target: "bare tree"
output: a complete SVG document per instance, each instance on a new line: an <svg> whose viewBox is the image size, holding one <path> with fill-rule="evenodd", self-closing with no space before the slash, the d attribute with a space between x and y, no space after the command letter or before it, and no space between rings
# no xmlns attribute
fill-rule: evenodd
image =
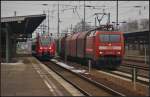
<svg viewBox="0 0 150 97"><path fill-rule="evenodd" d="M148 30L149 28L149 19L141 19L140 22L141 30Z"/></svg>
<svg viewBox="0 0 150 97"><path fill-rule="evenodd" d="M127 23L123 24L121 24L120 29L120 31L129 32L136 31L145 30L149 30L149 19L140 19L142 20L137 20L131 21Z"/></svg>
<svg viewBox="0 0 150 97"><path fill-rule="evenodd" d="M128 24L126 23L124 23L120 25L119 30L122 31L127 32L128 30Z"/></svg>
<svg viewBox="0 0 150 97"><path fill-rule="evenodd" d="M132 21L126 24L128 24L128 30L131 31L137 31L139 29L138 26L138 22L139 21L136 20Z"/></svg>
<svg viewBox="0 0 150 97"><path fill-rule="evenodd" d="M77 23L73 29L73 32L79 32L83 31L83 29L84 21L81 21ZM85 31L90 30L92 28L91 25L89 25L86 21L85 24Z"/></svg>

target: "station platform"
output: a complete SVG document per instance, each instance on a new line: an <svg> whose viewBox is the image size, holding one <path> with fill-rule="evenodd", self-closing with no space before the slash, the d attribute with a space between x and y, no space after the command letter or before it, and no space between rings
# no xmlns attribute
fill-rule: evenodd
<svg viewBox="0 0 150 97"><path fill-rule="evenodd" d="M68 84L63 80L57 76L51 71L46 70L39 61L35 58L30 56L31 57L19 57L18 59L19 61L15 63L1 63L1 96L82 96L82 94L74 88L69 84ZM50 72L52 73L50 75L49 71Z"/></svg>

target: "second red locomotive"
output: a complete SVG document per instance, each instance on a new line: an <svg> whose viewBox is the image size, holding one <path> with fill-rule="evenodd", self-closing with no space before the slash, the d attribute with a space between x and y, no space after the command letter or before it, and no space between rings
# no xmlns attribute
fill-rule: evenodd
<svg viewBox="0 0 150 97"><path fill-rule="evenodd" d="M45 59L49 59L55 56L55 43L53 38L48 35L45 35L39 36L39 34L38 34L36 39L34 43L31 45L35 46L33 48L34 55L39 58Z"/></svg>

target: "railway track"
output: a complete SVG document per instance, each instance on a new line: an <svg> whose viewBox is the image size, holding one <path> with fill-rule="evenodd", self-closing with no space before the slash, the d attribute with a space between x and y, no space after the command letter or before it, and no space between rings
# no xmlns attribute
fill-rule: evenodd
<svg viewBox="0 0 150 97"><path fill-rule="evenodd" d="M117 70L125 73L132 74L133 67L134 68L136 68L137 74L137 76L149 79L149 66L145 66L144 64L140 63L141 64L134 62L123 62L122 66L121 64L120 66ZM134 65L133 66L133 64L134 64Z"/></svg>
<svg viewBox="0 0 150 97"><path fill-rule="evenodd" d="M89 96L114 96L112 95L119 96L125 96L125 95L114 90L108 87L103 84L97 83L99 82L93 81L93 80L79 74L74 72L72 72L69 70L65 68L50 62L43 62L43 63L59 75L68 82L72 84L75 87L81 91L84 95Z"/></svg>
<svg viewBox="0 0 150 97"><path fill-rule="evenodd" d="M141 60L131 59L127 58L129 59L123 59L126 61L135 61L139 63L145 63L145 60ZM149 62L147 59L146 63L148 64Z"/></svg>
<svg viewBox="0 0 150 97"><path fill-rule="evenodd" d="M110 69L109 71L107 70L105 71L105 69L103 70L104 69L98 70L96 68L92 68L93 71L103 71L107 73L108 73L113 76L118 76L118 78L124 79L129 81L130 83L132 79L132 76L131 72L123 72L119 70L114 71L113 69L112 73ZM149 77L142 76L138 75L136 81L137 82L140 84L144 84L144 86L148 86L149 84ZM84 69L88 71L88 66L84 66L77 63L76 62L68 61L68 64L72 66L74 66L78 69ZM62 59L58 59L59 61L64 62ZM143 70L149 70L147 68L143 68ZM147 71L147 75L149 75L149 71ZM139 68L137 69L142 69L142 66ZM131 66L129 66L131 70L132 72ZM142 72L143 74L143 71Z"/></svg>
<svg viewBox="0 0 150 97"><path fill-rule="evenodd" d="M127 87L122 87L122 86L116 86L116 83L117 81L111 82L108 79L110 79L111 77L109 78L108 76L108 79L105 79L103 78L102 79L98 77L96 77L97 75L100 76L98 73L95 72L95 73L92 74L92 72L91 72L91 74L86 74L86 73L79 73L79 72L75 72L74 71L72 73L75 73L75 75L79 76L80 78L85 79L89 81L90 80L90 83L92 81L92 84L94 82L94 84L96 84L96 86L99 86L100 83L100 88L102 88L102 87L104 88L106 86L107 87L106 89L107 91L109 90L109 93L111 89L112 91L115 90L115 91L119 91L117 93L124 95L126 94L128 96L128 95L135 95L136 96L136 95L147 95L147 88L144 88L144 89L146 89L146 90L144 90L144 93L142 93L143 91L141 92L141 88L139 90L137 89L137 91L134 91L133 89L129 89L129 90L128 89L129 87L128 86ZM80 85L78 84L80 82L77 80L77 83L73 83L74 86L77 87L78 89L81 90L82 93L88 96L88 95L93 95L93 94L90 94L89 90L88 90L88 92L84 92L84 91L87 91L87 90L85 90L82 87L80 87ZM65 80L67 80L68 82L72 83L72 80L74 80L75 81L75 79L70 79L70 80L66 79L67 76L64 75L65 76L61 75L65 71L66 72L66 70L64 70L60 72L60 69L59 72L57 72L60 76L62 76ZM46 63L48 67L52 69L57 71L58 69L57 68L56 69L53 66L51 67L51 65L48 65L49 63ZM77 70L81 70L81 68L80 68L81 66L80 66L76 64L77 66L74 65L75 67L78 67L76 68ZM69 70L67 70L69 72L73 70L70 67ZM87 66L83 66L86 67L84 69L87 68L88 71L88 69ZM55 63L55 66L59 67L56 65L56 63ZM95 71L93 68L92 71ZM63 67L63 69L67 69ZM59 66L61 69L62 67ZM70 62L68 63L70 65ZM95 74L98 74L95 76ZM71 78L74 78L74 77L71 77ZM87 85L84 85L84 86L87 86ZM86 89L89 89L86 87ZM137 92L137 91L140 91L140 92ZM89 94L86 94L86 93L89 93ZM120 80L118 80L120 82ZM142 88L143 88L143 85ZM146 93L146 94L143 94ZM68 75L70 77L69 75ZM117 79L115 78L115 79ZM121 82L121 83L123 83ZM83 85L81 84L81 85ZM132 90L130 91L130 90ZM109 95L111 94L111 93ZM60 60L59 60L60 61ZM61 63L61 62L60 63ZM49 66L50 66L50 67ZM83 68L82 69L83 69ZM97 71L97 70L96 70ZM93 76L94 75L94 76ZM110 76L110 75L109 76ZM114 84L115 83L115 84ZM122 85L122 84L121 84ZM130 86L130 85L129 85ZM89 87L90 88L90 87ZM108 89L108 90L107 89ZM110 89L110 90L109 90ZM91 91L91 90L90 90ZM113 94L114 95L114 94ZM116 94L115 94L116 95ZM118 94L117 94L118 95ZM95 95L94 96L95 96Z"/></svg>
<svg viewBox="0 0 150 97"><path fill-rule="evenodd" d="M137 71L137 80L136 81L146 85L150 84L149 83L149 66L142 65L142 63L131 62L125 61L124 61L122 65L121 64L119 68L116 69L118 70L112 71L107 70L103 69L105 70L101 69L101 70L108 73L113 74L118 76L123 77L127 79L132 80L132 71L133 67L136 67ZM85 69L87 69L88 71L88 67L87 65ZM59 58L58 60L63 61L63 60ZM73 62L69 61L67 61L71 63ZM82 66L81 64L80 68ZM136 65L131 65L134 64ZM74 66L76 66L75 64Z"/></svg>
<svg viewBox="0 0 150 97"><path fill-rule="evenodd" d="M119 71L115 71L109 72L109 73L122 77L127 79L132 80L132 76L131 73L126 72L128 73L120 71L118 70ZM143 83L141 84L149 85L149 78L146 77L145 79L145 77L137 76L136 82Z"/></svg>
<svg viewBox="0 0 150 97"><path fill-rule="evenodd" d="M149 65L144 63L139 63L136 61L123 61L122 64L123 66L130 67L136 67L136 68L148 71L149 69Z"/></svg>

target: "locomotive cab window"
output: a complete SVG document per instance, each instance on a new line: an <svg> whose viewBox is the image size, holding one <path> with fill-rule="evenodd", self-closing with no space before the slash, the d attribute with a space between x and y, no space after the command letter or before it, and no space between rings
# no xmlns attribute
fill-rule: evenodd
<svg viewBox="0 0 150 97"><path fill-rule="evenodd" d="M42 37L40 40L41 45L43 46L47 46L49 44L50 40L50 38L48 37L44 38L46 37Z"/></svg>
<svg viewBox="0 0 150 97"><path fill-rule="evenodd" d="M120 42L120 35L118 34L100 34L100 41L103 42Z"/></svg>

